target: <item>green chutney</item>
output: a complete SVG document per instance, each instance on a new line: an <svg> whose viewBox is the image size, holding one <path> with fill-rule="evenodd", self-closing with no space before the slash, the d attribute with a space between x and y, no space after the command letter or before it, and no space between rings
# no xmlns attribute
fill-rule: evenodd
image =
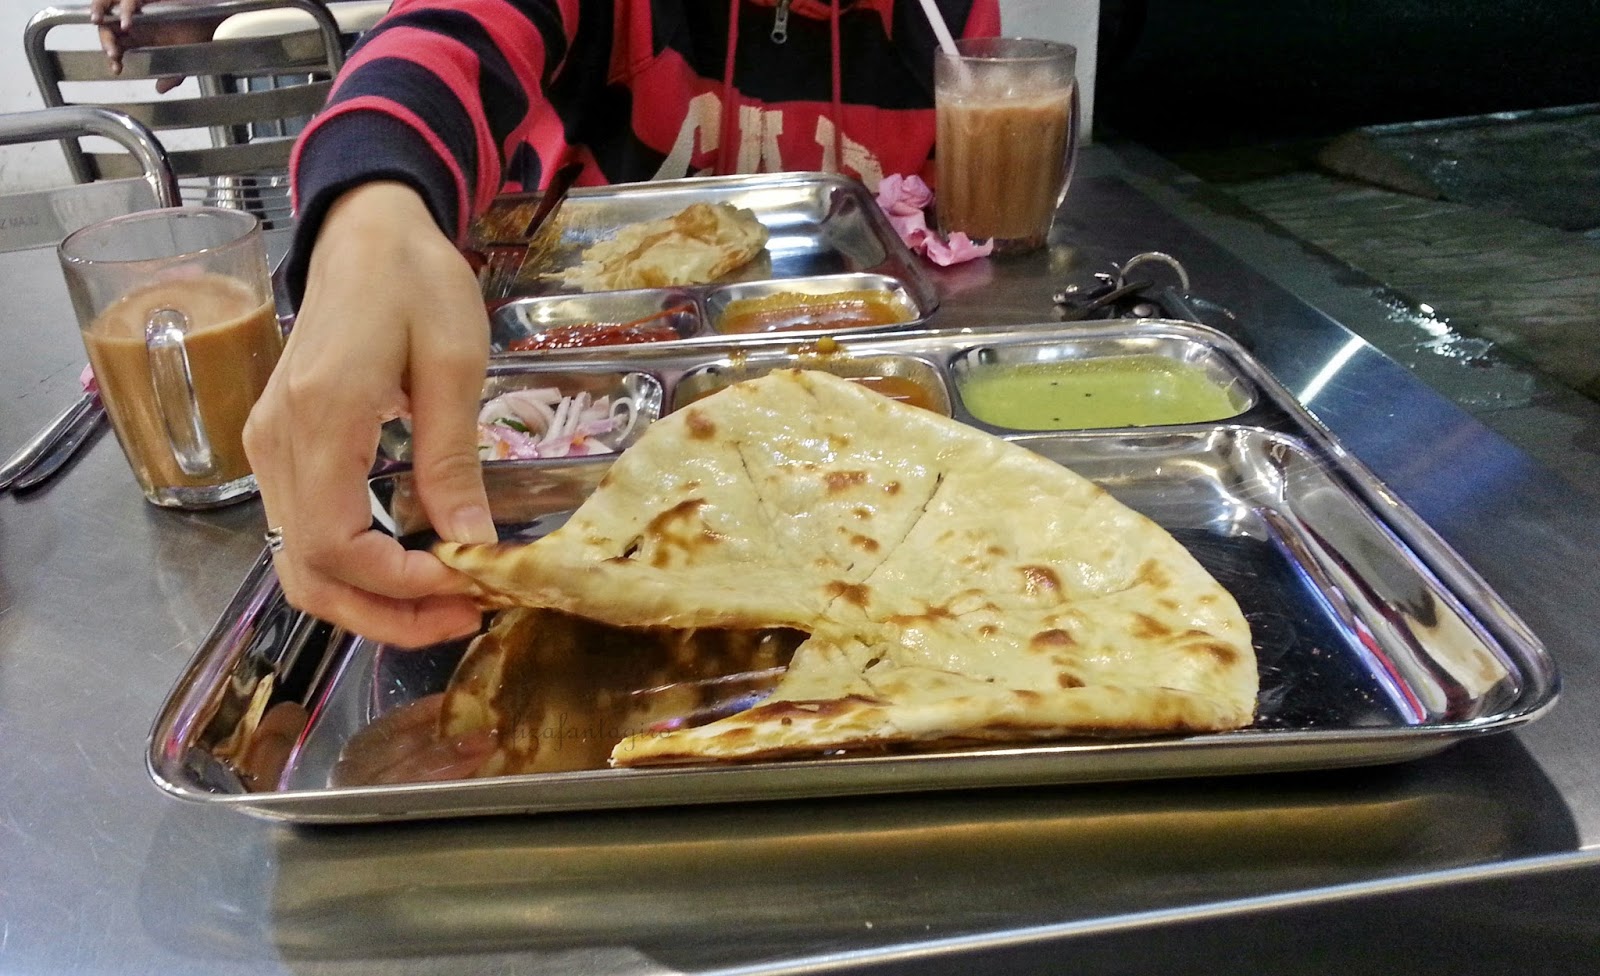
<svg viewBox="0 0 1600 976"><path fill-rule="evenodd" d="M1240 411L1227 392L1198 367L1161 355L1141 354L1088 359L972 367L959 380L960 394L971 414L988 424L1022 430L1052 430L1102 428L1204 422L1232 416Z"/></svg>

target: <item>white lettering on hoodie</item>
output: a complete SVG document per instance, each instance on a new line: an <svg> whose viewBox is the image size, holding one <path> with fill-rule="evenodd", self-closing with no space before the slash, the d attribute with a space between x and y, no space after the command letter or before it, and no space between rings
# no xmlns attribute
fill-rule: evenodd
<svg viewBox="0 0 1600 976"><path fill-rule="evenodd" d="M714 153L720 148L721 98L716 92L706 92L694 97L690 102L671 149L652 179L675 179L690 175L690 165L696 153ZM735 164L740 173L781 172L786 170L779 142L785 127L784 110L755 106L739 106L739 148ZM875 188L883 177L881 162L869 148L853 140L846 133L841 140L844 158L842 170L855 172L869 188ZM834 155L834 122L824 114L818 114L813 138L821 151L821 170L829 172L842 171Z"/></svg>

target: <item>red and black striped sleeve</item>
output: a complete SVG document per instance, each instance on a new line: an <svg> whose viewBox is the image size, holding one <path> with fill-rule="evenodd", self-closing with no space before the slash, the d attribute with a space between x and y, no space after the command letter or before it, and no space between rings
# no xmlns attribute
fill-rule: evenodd
<svg viewBox="0 0 1600 976"><path fill-rule="evenodd" d="M358 185L379 179L408 183L419 192L446 233L461 239L472 214L486 205L503 184L506 156L535 127L563 125L545 92L572 49L578 34L580 0L397 0L392 9L353 49L325 108L299 139L290 165L297 221L287 280L296 302L301 295L310 247L329 207L340 195Z"/></svg>

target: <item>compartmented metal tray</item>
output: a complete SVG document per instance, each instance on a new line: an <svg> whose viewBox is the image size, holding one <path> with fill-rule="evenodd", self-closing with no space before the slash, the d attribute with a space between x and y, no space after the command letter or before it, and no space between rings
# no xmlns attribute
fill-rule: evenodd
<svg viewBox="0 0 1600 976"><path fill-rule="evenodd" d="M296 822L354 822L478 814L816 797L878 792L1244 773L1376 764L1425 756L1465 737L1509 729L1540 716L1556 699L1557 677L1546 651L1482 580L1414 514L1394 497L1244 351L1222 334L1181 323L1146 322L1093 328L1053 326L845 338L828 354L792 341L629 349L592 359L496 364L500 382L628 384L661 396L662 413L726 383L788 364L829 369L848 376L896 376L927 387L931 407L1010 438L1089 477L1172 532L1236 596L1252 627L1262 681L1254 725L1236 732L1117 740L1087 739L923 753L864 755L742 765L593 770L509 777L351 786L329 785L342 751L443 688L466 642L407 652L354 638L287 607L265 558L256 566L176 687L154 726L148 763L155 782L173 795ZM986 425L967 412L960 394L963 371L985 363L1049 362L1151 354L1190 363L1226 390L1238 414L1215 422L1063 432L1022 432ZM602 459L507 462L485 467L497 521L506 536L535 537L554 528L598 483L609 465ZM415 546L431 542L405 465L391 465L371 479L375 505L388 529Z"/></svg>
<svg viewBox="0 0 1600 976"><path fill-rule="evenodd" d="M905 322L865 327L861 331L909 330L924 322L938 308L938 293L861 182L835 175L804 173L698 178L572 190L559 212L560 241L519 282L512 300L497 307L492 317L492 348L504 354L511 343L554 326L628 322L664 309L685 305L689 311L672 319L679 338L667 342L727 340L721 317L729 301L792 292L816 296L848 291L869 293L902 312ZM751 263L708 285L583 294L546 275L578 264L582 250L629 224L667 217L700 202L726 203L753 211L770 233L766 250ZM536 193L501 197L485 218L491 225L516 221L507 217L527 210ZM789 338L837 333L839 328L786 329Z"/></svg>

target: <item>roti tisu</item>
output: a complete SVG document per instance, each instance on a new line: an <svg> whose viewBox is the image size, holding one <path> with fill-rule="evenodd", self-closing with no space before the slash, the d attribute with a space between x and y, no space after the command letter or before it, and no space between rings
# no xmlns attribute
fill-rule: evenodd
<svg viewBox="0 0 1600 976"><path fill-rule="evenodd" d="M610 237L583 250L580 264L552 275L565 284L588 291L693 285L709 283L749 263L767 246L768 231L752 211L725 203L694 203L668 218L623 226Z"/></svg>

